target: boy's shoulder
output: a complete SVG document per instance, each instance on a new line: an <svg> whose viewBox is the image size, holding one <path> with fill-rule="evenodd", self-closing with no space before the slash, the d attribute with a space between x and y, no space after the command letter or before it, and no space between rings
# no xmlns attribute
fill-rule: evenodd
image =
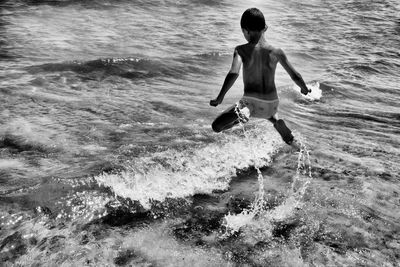
<svg viewBox="0 0 400 267"><path fill-rule="evenodd" d="M279 61L280 59L285 57L283 50L281 48L272 46L273 45L266 44L264 45L257 46L262 49L262 53L268 54L270 58L274 61ZM254 48L254 44L247 43L245 44L239 45L235 47L235 54L237 53L242 59L243 60L250 58L253 52Z"/></svg>
<svg viewBox="0 0 400 267"><path fill-rule="evenodd" d="M260 47L264 49L277 55L282 54L283 52L283 50L281 48L272 46L273 45L267 44L265 45L261 45ZM235 47L235 50L239 52L240 51L244 51L249 49L253 50L254 49L254 45L249 43L244 43L246 44L242 44Z"/></svg>
<svg viewBox="0 0 400 267"><path fill-rule="evenodd" d="M242 44L235 47L235 52L241 53L239 52L246 50L246 46L249 44L245 43L247 44Z"/></svg>

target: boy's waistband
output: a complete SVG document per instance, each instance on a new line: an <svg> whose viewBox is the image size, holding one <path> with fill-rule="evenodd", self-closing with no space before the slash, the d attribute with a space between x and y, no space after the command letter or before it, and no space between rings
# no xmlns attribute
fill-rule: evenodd
<svg viewBox="0 0 400 267"><path fill-rule="evenodd" d="M278 97L277 99L269 100L261 99L256 97L248 96L243 96L242 99L246 100L246 99L250 100L254 100L266 103L274 103L279 102L279 101Z"/></svg>

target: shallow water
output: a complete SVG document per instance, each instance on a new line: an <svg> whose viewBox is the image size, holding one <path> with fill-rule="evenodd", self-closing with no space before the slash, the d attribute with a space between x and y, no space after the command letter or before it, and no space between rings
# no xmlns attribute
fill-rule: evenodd
<svg viewBox="0 0 400 267"><path fill-rule="evenodd" d="M399 102L400 36L399 4L395 0L375 1L311 1L306 4L293 1L168 1L80 1L76 0L42 1L16 0L0 4L0 201L0 257L6 265L51 265L221 266L400 266L400 188L399 184L400 158L400 109ZM217 109L207 103L217 95L229 66L234 47L244 42L239 25L241 13L250 6L258 6L264 13L268 24L267 41L284 49L291 62L313 89L312 97L302 97L282 68L278 68L276 77L281 103L279 113L307 148L300 153L286 146L269 123L256 119L245 125L221 134L212 133L210 124L217 114L236 101L243 94L240 78ZM254 203L262 203L254 213Z"/></svg>

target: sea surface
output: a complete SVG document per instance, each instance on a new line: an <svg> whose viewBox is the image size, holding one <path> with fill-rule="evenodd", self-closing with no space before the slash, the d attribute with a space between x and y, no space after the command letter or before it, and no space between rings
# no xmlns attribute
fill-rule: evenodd
<svg viewBox="0 0 400 267"><path fill-rule="evenodd" d="M221 0L3 0L0 4L0 263L4 266L400 266L400 4L398 0L225 1ZM210 126L216 116L239 99L244 91L241 76L219 107L210 107L209 100L217 96L230 65L235 46L245 43L240 27L240 15L249 7L258 7L264 14L269 27L265 35L269 43L284 50L289 60L312 90L311 96L302 96L282 67L277 67L276 82L280 98L279 117L284 119L302 145L300 151L286 145L268 121L256 119L222 133L214 133Z"/></svg>

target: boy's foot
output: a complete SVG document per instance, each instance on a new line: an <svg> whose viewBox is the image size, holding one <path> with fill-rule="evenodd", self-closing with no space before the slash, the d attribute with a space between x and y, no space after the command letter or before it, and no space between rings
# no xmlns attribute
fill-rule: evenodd
<svg viewBox="0 0 400 267"><path fill-rule="evenodd" d="M301 145L302 146L300 142L295 138L294 138L290 145L291 147L298 151L302 150L301 149Z"/></svg>

